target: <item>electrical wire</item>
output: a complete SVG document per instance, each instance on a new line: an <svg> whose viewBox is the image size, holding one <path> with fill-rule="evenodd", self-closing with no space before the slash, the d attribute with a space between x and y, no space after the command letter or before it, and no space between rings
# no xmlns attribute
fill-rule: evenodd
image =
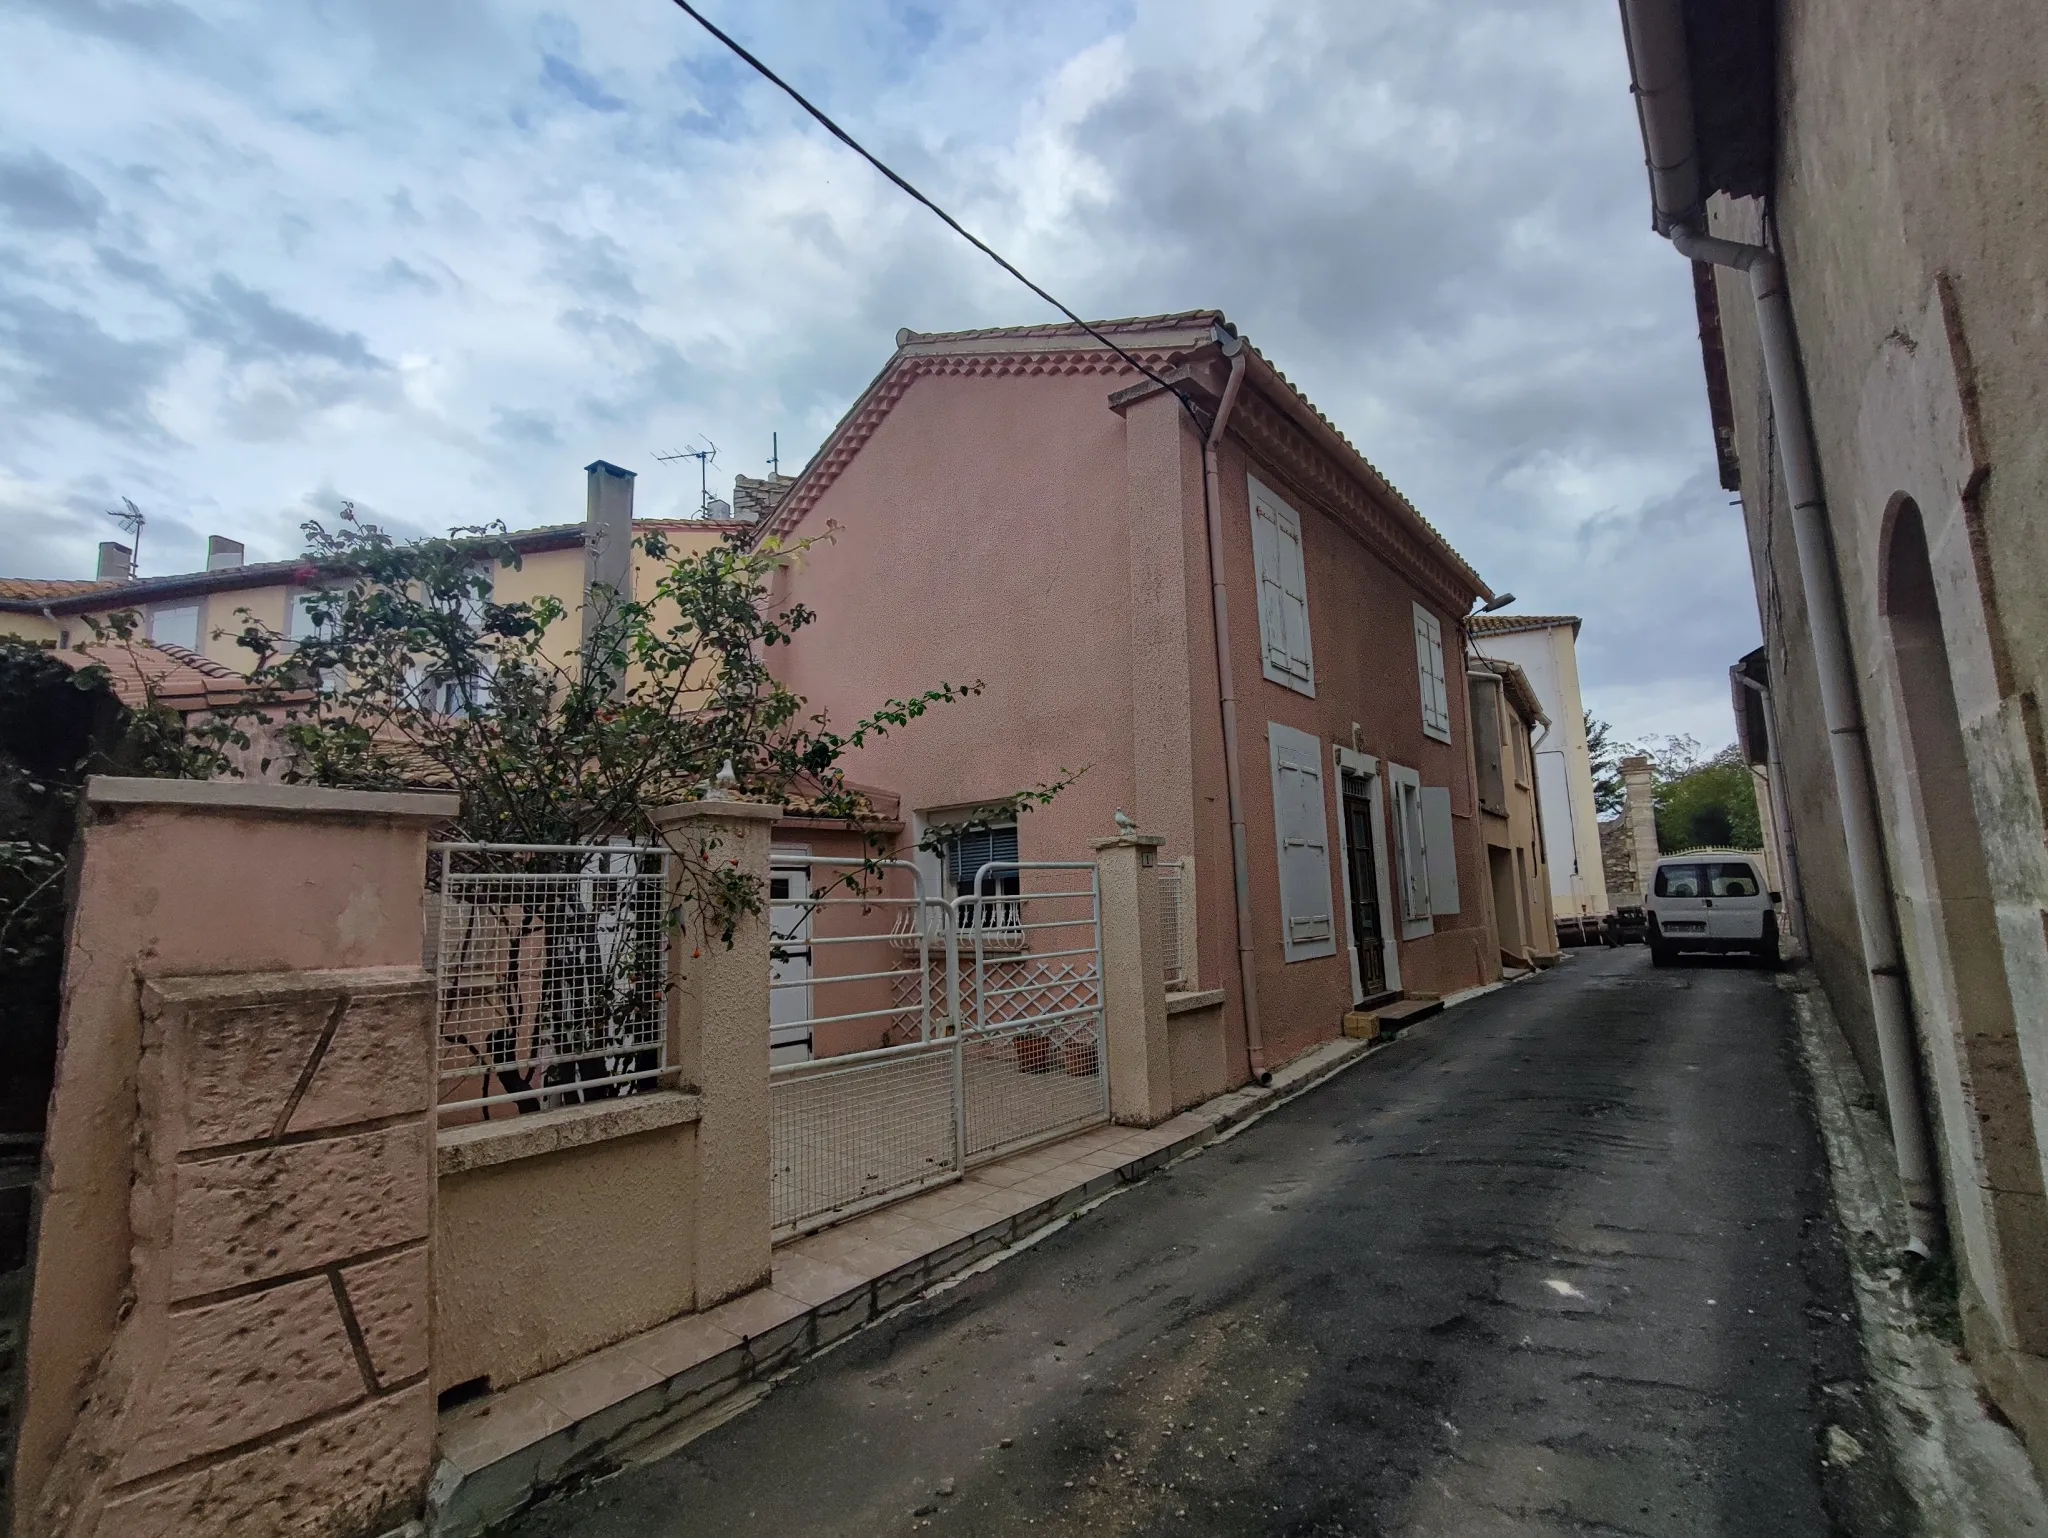
<svg viewBox="0 0 2048 1538"><path fill-rule="evenodd" d="M825 129L875 168L878 172L1037 296L1135 369L1139 374L1175 396L1199 428L1202 421L1185 391L1171 383L1043 288L872 152L734 38L712 22L688 0L672 0L675 5L766 80L776 86Z"/></svg>

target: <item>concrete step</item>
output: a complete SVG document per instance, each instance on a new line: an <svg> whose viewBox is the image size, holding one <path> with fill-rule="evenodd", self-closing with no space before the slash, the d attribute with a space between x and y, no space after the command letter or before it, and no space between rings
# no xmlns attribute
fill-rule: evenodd
<svg viewBox="0 0 2048 1538"><path fill-rule="evenodd" d="M1385 1007L1378 1011L1381 1034L1393 1035L1408 1027L1441 1013L1444 1007L1443 999L1411 997Z"/></svg>

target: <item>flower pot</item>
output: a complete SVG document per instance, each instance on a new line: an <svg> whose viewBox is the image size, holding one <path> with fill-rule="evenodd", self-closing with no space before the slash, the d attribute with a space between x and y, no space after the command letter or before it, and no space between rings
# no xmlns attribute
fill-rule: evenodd
<svg viewBox="0 0 2048 1538"><path fill-rule="evenodd" d="M1066 1073L1074 1077L1084 1077L1096 1075L1099 1057L1093 1039L1081 1039L1065 1043L1062 1056Z"/></svg>
<svg viewBox="0 0 2048 1538"><path fill-rule="evenodd" d="M1052 1044L1045 1035L1036 1033L1019 1034L1015 1039L1015 1048L1018 1070L1025 1073L1045 1073L1053 1067Z"/></svg>

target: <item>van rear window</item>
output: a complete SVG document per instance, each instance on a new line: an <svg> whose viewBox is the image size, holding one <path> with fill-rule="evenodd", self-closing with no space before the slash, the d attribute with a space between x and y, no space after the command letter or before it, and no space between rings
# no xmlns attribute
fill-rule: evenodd
<svg viewBox="0 0 2048 1538"><path fill-rule="evenodd" d="M1715 897L1753 897L1759 895L1760 887L1754 868L1746 862L1715 863L1708 867L1708 894Z"/></svg>
<svg viewBox="0 0 2048 1538"><path fill-rule="evenodd" d="M1707 895L1707 867L1699 864L1672 864L1658 866L1654 879L1653 894L1658 897L1697 898Z"/></svg>

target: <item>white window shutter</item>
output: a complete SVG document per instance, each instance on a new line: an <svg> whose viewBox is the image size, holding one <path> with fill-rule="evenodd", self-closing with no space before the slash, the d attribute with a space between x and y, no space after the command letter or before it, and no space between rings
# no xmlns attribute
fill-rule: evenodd
<svg viewBox="0 0 2048 1538"><path fill-rule="evenodd" d="M1314 694L1312 647L1307 601L1302 529L1299 514L1255 478L1248 476L1264 677L1313 698Z"/></svg>
<svg viewBox="0 0 2048 1538"><path fill-rule="evenodd" d="M1460 901L1450 796L1448 788L1424 786L1419 792L1431 910L1436 915L1460 913Z"/></svg>
<svg viewBox="0 0 2048 1538"><path fill-rule="evenodd" d="M1445 742L1451 741L1448 693L1440 623L1436 616L1419 604L1413 604L1413 609L1424 734Z"/></svg>
<svg viewBox="0 0 2048 1538"><path fill-rule="evenodd" d="M1425 845L1419 795L1419 780L1414 770L1389 765L1389 778L1393 788L1396 855L1402 894L1402 912L1405 923L1428 923L1431 911L1428 870L1424 850Z"/></svg>
<svg viewBox="0 0 2048 1538"><path fill-rule="evenodd" d="M1322 746L1316 737L1271 721L1268 728L1274 798L1284 960L1289 962L1336 955L1337 937L1330 867Z"/></svg>

